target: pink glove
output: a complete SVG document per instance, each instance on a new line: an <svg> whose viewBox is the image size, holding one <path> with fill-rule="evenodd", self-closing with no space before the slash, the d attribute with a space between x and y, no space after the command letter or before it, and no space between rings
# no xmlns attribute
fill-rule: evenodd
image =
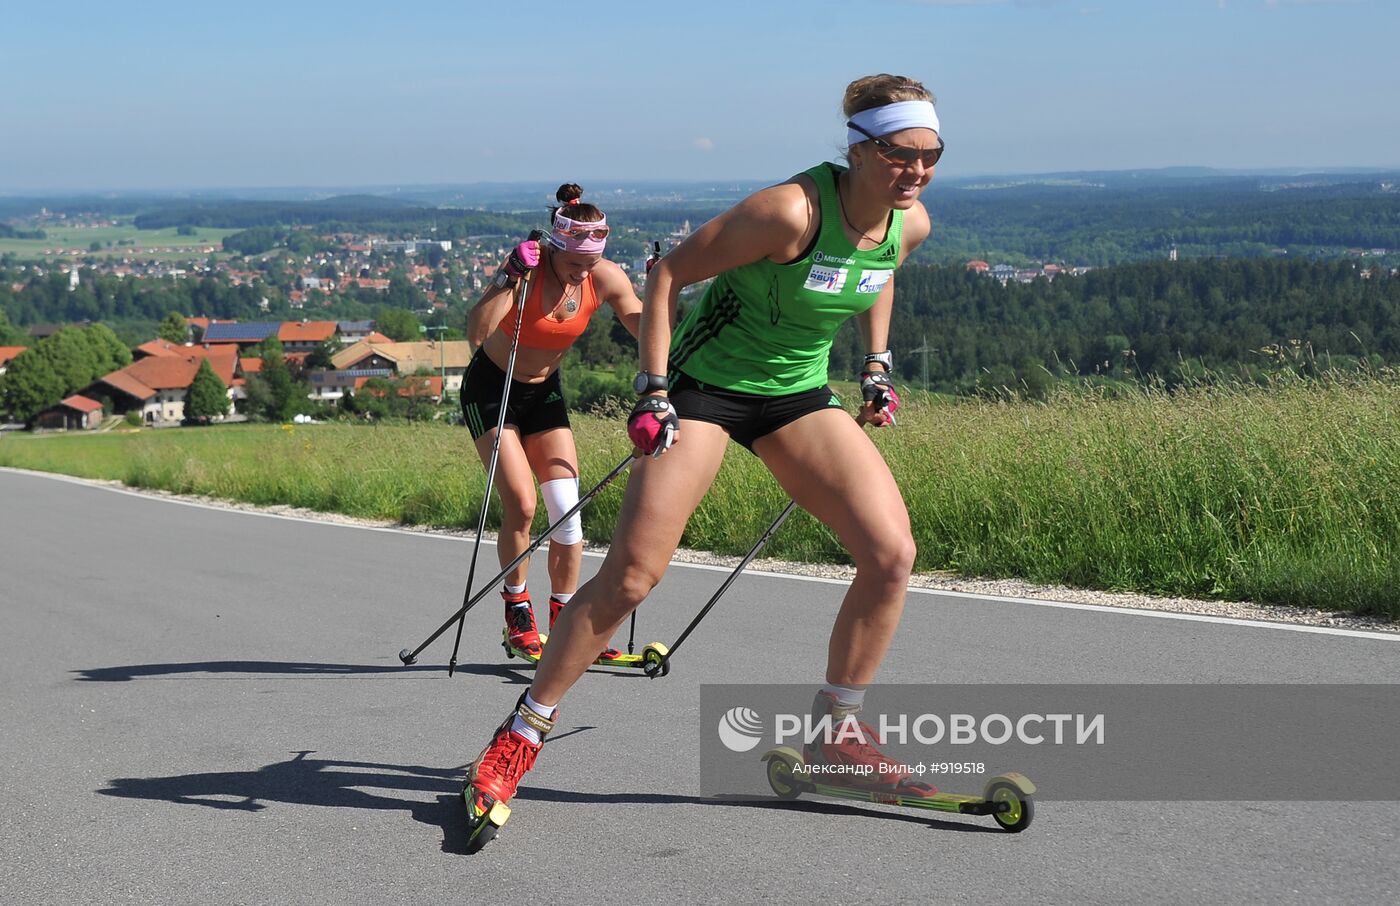
<svg viewBox="0 0 1400 906"><path fill-rule="evenodd" d="M891 377L886 372L864 372L861 376L861 387L863 400L871 405L875 412L885 417L884 421L874 423L879 427L896 424L894 413L900 407L901 401L893 386Z"/></svg>
<svg viewBox="0 0 1400 906"><path fill-rule="evenodd" d="M540 247L538 241L531 239L527 239L516 246L511 252L504 265L505 271L513 278L518 280L538 265L540 260Z"/></svg>
<svg viewBox="0 0 1400 906"><path fill-rule="evenodd" d="M660 259L661 255L659 241L654 241L654 249L651 255L645 260L645 271L648 275L652 269Z"/></svg>
<svg viewBox="0 0 1400 906"><path fill-rule="evenodd" d="M628 421L628 437L643 454L658 457L672 445L679 430L679 422L668 398L652 395L640 398L633 409Z"/></svg>

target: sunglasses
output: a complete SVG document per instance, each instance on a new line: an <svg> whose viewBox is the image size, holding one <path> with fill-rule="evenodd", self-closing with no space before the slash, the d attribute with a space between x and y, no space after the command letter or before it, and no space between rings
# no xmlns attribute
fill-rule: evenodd
<svg viewBox="0 0 1400 906"><path fill-rule="evenodd" d="M599 227L588 227L574 226L566 228L556 228L552 231L562 237L577 239L589 238L599 240L606 238L610 232L610 227L606 226Z"/></svg>
<svg viewBox="0 0 1400 906"><path fill-rule="evenodd" d="M874 143L877 155L887 163L906 169L911 167L917 162L921 162L924 169L932 169L940 159L945 149L945 143L940 135L938 146L932 149L924 150L893 144L873 135L863 128L853 122L846 122L848 127L858 132Z"/></svg>

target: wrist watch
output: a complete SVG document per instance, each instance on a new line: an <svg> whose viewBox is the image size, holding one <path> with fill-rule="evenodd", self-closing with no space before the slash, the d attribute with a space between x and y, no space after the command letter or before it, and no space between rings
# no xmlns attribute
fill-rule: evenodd
<svg viewBox="0 0 1400 906"><path fill-rule="evenodd" d="M882 364L887 372L892 372L893 358L892 351L887 350L882 352L870 352L865 355L864 360L864 365L869 365L873 363Z"/></svg>
<svg viewBox="0 0 1400 906"><path fill-rule="evenodd" d="M502 264L498 269L491 282L497 287L515 287L518 281L517 278L512 277Z"/></svg>
<svg viewBox="0 0 1400 906"><path fill-rule="evenodd" d="M668 390L669 386L666 376L640 370L634 378L633 385L634 392L639 395Z"/></svg>

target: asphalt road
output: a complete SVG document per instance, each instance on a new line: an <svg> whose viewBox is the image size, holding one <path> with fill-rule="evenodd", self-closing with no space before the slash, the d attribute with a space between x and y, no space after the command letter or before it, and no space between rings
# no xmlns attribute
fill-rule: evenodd
<svg viewBox="0 0 1400 906"><path fill-rule="evenodd" d="M828 802L738 804L697 796L697 704L701 682L819 682L828 630L843 589L837 584L763 575L744 575L678 656L669 678L593 671L569 697L549 746L517 797L512 821L483 853L466 857L457 796L463 769L513 703L530 673L502 656L495 600L469 615L457 677L446 678L447 638L406 669L395 654L418 643L460 604L468 545L459 538L360 528L201 507L0 469L0 796L0 903L138 903L623 902L1033 902L1037 903L1394 902L1400 894L1395 803L1041 802L1035 825L1019 836L996 832L987 818L934 817L881 806ZM924 683L1394 682L1400 674L1400 639L1188 620L916 592L880 679ZM639 641L671 641L723 578L714 569L675 566L639 617Z"/></svg>

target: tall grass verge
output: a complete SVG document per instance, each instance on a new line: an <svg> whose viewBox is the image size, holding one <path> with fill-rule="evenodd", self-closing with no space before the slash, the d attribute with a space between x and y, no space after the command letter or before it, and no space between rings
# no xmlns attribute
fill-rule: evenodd
<svg viewBox="0 0 1400 906"><path fill-rule="evenodd" d="M910 394L897 429L873 432L906 497L919 550L918 568L1095 588L1304 605L1400 618L1400 380L1385 374L1315 380L1281 379L1268 386L1199 386L1171 392L1156 388L1114 393L1056 391L1044 402L939 399ZM125 481L129 485L454 528L474 528L485 472L459 429L431 423L410 425L231 426L88 436L5 437L0 443L0 464ZM745 552L781 509L787 497L756 459L732 444L718 479L686 528L685 545L723 553ZM574 416L585 490L630 452L618 420ZM797 560L843 562L846 556L829 530L799 513L774 538L765 553ZM587 538L604 542L611 536L625 482L620 480L583 512ZM536 531L547 524L541 506ZM487 524L499 525L494 505Z"/></svg>

